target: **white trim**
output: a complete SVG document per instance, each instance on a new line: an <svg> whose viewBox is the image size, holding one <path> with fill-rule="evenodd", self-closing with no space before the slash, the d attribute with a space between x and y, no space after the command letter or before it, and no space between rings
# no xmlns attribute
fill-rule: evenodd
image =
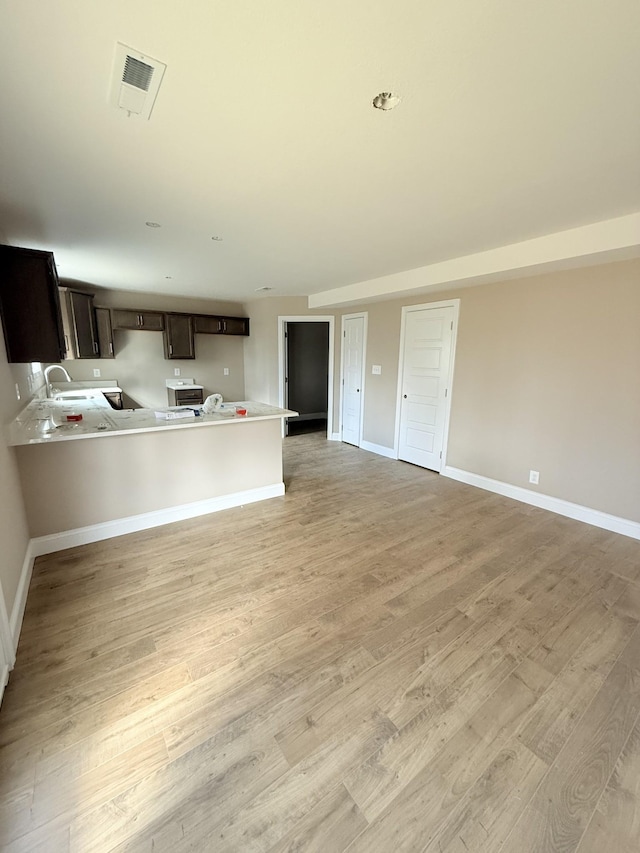
<svg viewBox="0 0 640 853"><path fill-rule="evenodd" d="M0 585L0 664L6 664L11 671L15 662L15 654L17 643L14 643L9 616L7 611L5 597Z"/></svg>
<svg viewBox="0 0 640 853"><path fill-rule="evenodd" d="M222 496L119 519L31 539L31 552L35 557L61 550L159 526L267 499L284 495L285 489L283 482Z"/></svg>
<svg viewBox="0 0 640 853"><path fill-rule="evenodd" d="M362 441L360 445L361 449L368 451L387 458L397 460L397 455L395 449L391 448L366 441Z"/></svg>
<svg viewBox="0 0 640 853"><path fill-rule="evenodd" d="M10 672L15 663L15 651L9 633L9 628L8 619L6 615L6 606L0 589L0 612L0 631L0 706L1 704L5 687L8 682Z"/></svg>
<svg viewBox="0 0 640 853"><path fill-rule="evenodd" d="M332 432L331 434L327 436L327 440L340 442L341 440L341 433L339 432Z"/></svg>
<svg viewBox="0 0 640 853"><path fill-rule="evenodd" d="M21 629L32 575L35 557L33 546L33 539L29 543L23 564L9 622L14 653L17 649Z"/></svg>
<svg viewBox="0 0 640 853"><path fill-rule="evenodd" d="M413 311L445 308L450 307L454 309L454 314L451 344L451 355L448 380L448 394L446 404L443 437L441 471L446 467L450 422L451 403L453 395L454 372L460 307L460 298L445 300L402 307L401 322L400 345L398 357L398 368L397 391L394 443L395 459L399 458L400 424L400 415L402 399L402 386L404 363L404 352L406 329L406 318L408 313Z"/></svg>
<svg viewBox="0 0 640 853"><path fill-rule="evenodd" d="M8 682L9 678L10 668L8 665L4 665L0 671L0 705L1 705L5 688Z"/></svg>
<svg viewBox="0 0 640 853"><path fill-rule="evenodd" d="M363 318L363 334L361 378L360 420L358 442L358 447L362 447L363 440L364 418L364 405L366 374L366 359L368 328L368 311L363 311L343 315L341 321L340 353L339 398L339 419L340 423L338 433L342 441L343 423L343 400L344 378L344 348L343 344L345 337L345 320Z"/></svg>
<svg viewBox="0 0 640 853"><path fill-rule="evenodd" d="M640 523L554 497L466 471L451 466L447 466L441 471L441 475L469 485L484 489L585 523L636 539L640 539Z"/></svg>
<svg viewBox="0 0 640 853"><path fill-rule="evenodd" d="M327 420L327 438L330 438L333 426L333 397L334 375L334 331L335 317L331 315L280 315L278 320L278 398L280 407L284 408L285 392L285 373L286 369L285 358L285 327L287 322L327 322L329 326L328 379ZM282 424L283 436L285 427L284 418Z"/></svg>

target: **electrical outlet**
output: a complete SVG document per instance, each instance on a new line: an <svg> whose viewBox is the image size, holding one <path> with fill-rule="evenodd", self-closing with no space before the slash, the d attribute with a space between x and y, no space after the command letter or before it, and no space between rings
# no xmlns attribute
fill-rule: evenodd
<svg viewBox="0 0 640 853"><path fill-rule="evenodd" d="M181 374L181 369L179 368L174 368L174 376L180 376Z"/></svg>
<svg viewBox="0 0 640 853"><path fill-rule="evenodd" d="M94 368L93 370L93 374L94 378L99 378L101 375L101 369L97 368Z"/></svg>
<svg viewBox="0 0 640 853"><path fill-rule="evenodd" d="M539 473L538 471L530 470L529 477L529 482L532 484L538 485L539 483Z"/></svg>
<svg viewBox="0 0 640 853"><path fill-rule="evenodd" d="M19 385L18 383L15 383L15 389L17 400L20 401L21 397Z"/></svg>
<svg viewBox="0 0 640 853"><path fill-rule="evenodd" d="M223 370L223 375L228 376L230 372L229 370L230 369L225 367Z"/></svg>
<svg viewBox="0 0 640 853"><path fill-rule="evenodd" d="M381 375L381 365L372 365L372 374L375 375Z"/></svg>

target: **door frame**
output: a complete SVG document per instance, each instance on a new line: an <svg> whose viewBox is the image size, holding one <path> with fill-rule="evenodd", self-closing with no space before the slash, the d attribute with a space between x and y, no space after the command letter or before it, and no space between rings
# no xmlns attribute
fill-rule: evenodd
<svg viewBox="0 0 640 853"><path fill-rule="evenodd" d="M460 299L456 298L428 303L402 306L400 340L399 351L395 429L394 450L395 459L399 459L400 425L404 363L404 357L407 314L412 311L435 309L450 307L454 308L454 314L451 345L451 357L447 385L448 391L446 403L443 438L441 471L447 463L448 440L449 436L451 402L453 395L454 372L460 304Z"/></svg>
<svg viewBox="0 0 640 853"><path fill-rule="evenodd" d="M278 344L279 386L278 390L279 406L284 409L285 394L286 354L285 337L286 323L291 322L325 322L329 323L328 364L327 439L334 439L333 428L333 397L334 375L334 331L335 317L331 315L309 315L293 316L278 316ZM282 423L282 430L284 435L285 426L283 418Z"/></svg>
<svg viewBox="0 0 640 853"><path fill-rule="evenodd" d="M358 441L358 447L362 447L363 437L364 415L364 403L366 376L366 361L368 326L368 310L342 315L341 324L340 370L339 399L339 440L342 441L343 423L344 369L344 351L345 329L345 320L352 319L363 318L362 376L361 387L360 412L360 423Z"/></svg>

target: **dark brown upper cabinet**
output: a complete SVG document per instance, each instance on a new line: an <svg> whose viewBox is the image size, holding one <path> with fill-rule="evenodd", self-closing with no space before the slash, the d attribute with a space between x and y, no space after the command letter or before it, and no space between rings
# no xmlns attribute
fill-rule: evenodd
<svg viewBox="0 0 640 853"><path fill-rule="evenodd" d="M100 358L115 358L111 319L111 313L109 308L99 307L95 308L96 327L99 349Z"/></svg>
<svg viewBox="0 0 640 853"><path fill-rule="evenodd" d="M12 363L46 362L55 364L65 358L65 348L58 288L58 279L52 252L5 246L0 246L0 307L8 360Z"/></svg>
<svg viewBox="0 0 640 853"><path fill-rule="evenodd" d="M159 331L164 331L164 315L162 312L150 311L143 311L116 309L112 309L111 312L112 325L113 329L121 329Z"/></svg>
<svg viewBox="0 0 640 853"><path fill-rule="evenodd" d="M60 298L67 359L94 359L99 357L99 349L93 300L93 295L63 287L60 290Z"/></svg>
<svg viewBox="0 0 640 853"><path fill-rule="evenodd" d="M165 359L195 359L195 354L193 319L189 314L165 314L164 345Z"/></svg>
<svg viewBox="0 0 640 853"><path fill-rule="evenodd" d="M223 327L223 334L232 335L240 335L249 336L249 318L226 317L222 317Z"/></svg>
<svg viewBox="0 0 640 853"><path fill-rule="evenodd" d="M197 315L194 317L195 325L195 332L205 334L249 335L249 318L235 317L228 317L208 315Z"/></svg>

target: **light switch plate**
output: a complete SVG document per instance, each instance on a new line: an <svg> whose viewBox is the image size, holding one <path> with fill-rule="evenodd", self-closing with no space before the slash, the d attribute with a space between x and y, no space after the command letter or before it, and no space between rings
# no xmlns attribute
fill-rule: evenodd
<svg viewBox="0 0 640 853"><path fill-rule="evenodd" d="M372 374L375 375L381 375L381 365L373 365L372 368Z"/></svg>
<svg viewBox="0 0 640 853"><path fill-rule="evenodd" d="M174 376L180 376L181 374L181 369L179 368L174 368Z"/></svg>
<svg viewBox="0 0 640 853"><path fill-rule="evenodd" d="M230 371L228 370L230 369L225 367L223 370L223 375L228 376Z"/></svg>
<svg viewBox="0 0 640 853"><path fill-rule="evenodd" d="M539 483L539 473L538 471L530 470L529 479L530 484L534 484L538 485Z"/></svg>
<svg viewBox="0 0 640 853"><path fill-rule="evenodd" d="M101 375L101 369L97 368L94 368L93 370L93 374L94 378L99 378Z"/></svg>

